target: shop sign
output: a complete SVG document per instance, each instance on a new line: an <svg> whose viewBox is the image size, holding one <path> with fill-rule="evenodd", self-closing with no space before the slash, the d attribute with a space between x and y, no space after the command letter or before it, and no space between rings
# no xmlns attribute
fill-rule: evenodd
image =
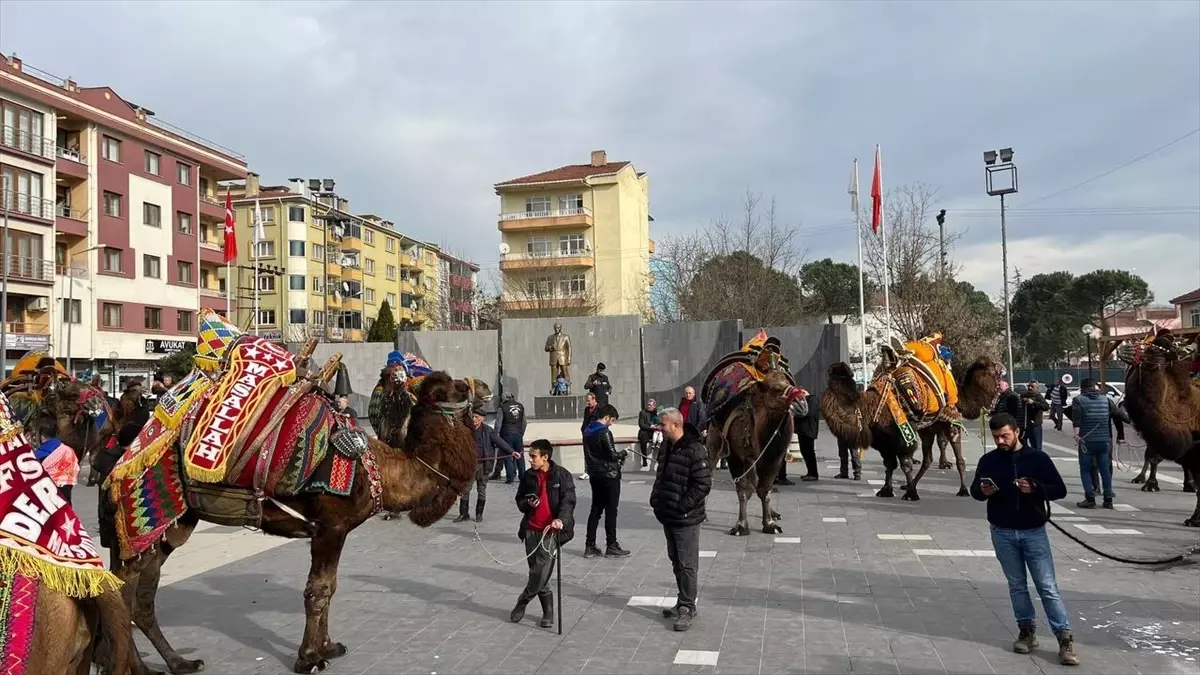
<svg viewBox="0 0 1200 675"><path fill-rule="evenodd" d="M150 354L174 354L183 351L189 347L195 347L195 342L186 340L170 339L145 339L145 353Z"/></svg>

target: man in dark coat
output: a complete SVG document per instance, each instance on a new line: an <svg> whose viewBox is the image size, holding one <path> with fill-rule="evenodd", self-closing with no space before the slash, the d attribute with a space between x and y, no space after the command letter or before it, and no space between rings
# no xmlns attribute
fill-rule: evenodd
<svg viewBox="0 0 1200 675"><path fill-rule="evenodd" d="M475 514L475 522L481 522L486 502L487 482L497 461L507 456L512 456L514 452L513 448L507 444L493 428L484 423L485 414L481 406L472 410L472 416L477 455L477 467L474 482L476 487L477 499ZM460 499L460 515L453 521L456 523L469 521L469 500L471 487L469 483Z"/></svg>
<svg viewBox="0 0 1200 675"><path fill-rule="evenodd" d="M586 441L586 431L591 424L599 419L599 406L593 393L589 392L585 396L585 406L583 410L583 414L581 426L581 441L585 462L585 473L581 475L581 479L588 479L588 447Z"/></svg>
<svg viewBox="0 0 1200 675"><path fill-rule="evenodd" d="M504 460L505 482L511 484L525 473L525 463L524 458L521 454L524 448L523 439L527 425L527 421L524 407L510 391L504 395L504 399L499 409L499 433L514 451L514 455Z"/></svg>
<svg viewBox="0 0 1200 675"><path fill-rule="evenodd" d="M805 464L806 472L800 479L805 482L810 482L818 480L819 472L815 452L815 442L819 432L819 404L815 395L809 394L806 398L808 408L806 416L794 416L794 424L802 458ZM776 484L787 485L795 484L786 478L786 461L781 464L779 475L776 480Z"/></svg>
<svg viewBox="0 0 1200 675"><path fill-rule="evenodd" d="M651 490L650 505L666 536L668 555L677 584L677 601L674 607L663 609L663 617L675 620L674 630L682 632L689 629L696 614L700 528L706 518L705 503L712 486L711 470L708 464L706 448L695 427L685 423L680 410L668 408L661 413L659 422L663 425L664 441L659 453L655 482Z"/></svg>
<svg viewBox="0 0 1200 675"><path fill-rule="evenodd" d="M521 475L516 495L516 503L523 516L518 529L518 538L524 542L529 570L528 581L510 615L511 622L519 623L524 617L526 607L535 595L539 598L543 613L539 625L543 628L553 627L554 599L549 587L554 561L563 546L573 538L576 495L572 474L552 461L553 447L547 439L537 439L531 443L529 453L530 469Z"/></svg>
<svg viewBox="0 0 1200 675"><path fill-rule="evenodd" d="M604 405L609 402L609 398L612 388L610 381L605 371L606 367L603 362L597 364L595 372L589 375L585 383L585 389L594 395L599 405Z"/></svg>
<svg viewBox="0 0 1200 675"><path fill-rule="evenodd" d="M1041 451L1043 435L1043 413L1049 410L1050 406L1040 392L1036 382L1030 382L1026 392L1020 396L1024 412L1025 423L1024 432L1025 444L1030 448Z"/></svg>
<svg viewBox="0 0 1200 675"><path fill-rule="evenodd" d="M596 536L600 519L603 514L606 536L606 548L603 554L607 557L625 557L630 555L629 551L622 548L617 539L616 531L618 507L620 498L622 469L627 453L617 451L609 426L619 418L619 412L610 403L597 408L598 419L587 426L584 432L584 442L586 469L592 489L592 502L587 524L584 557L595 557L601 553L596 544Z"/></svg>
<svg viewBox="0 0 1200 675"><path fill-rule="evenodd" d="M644 409L639 412L638 421L638 432L637 437L641 459L641 465L644 469L649 465L655 434L661 432L659 425L657 403L654 398L649 398Z"/></svg>

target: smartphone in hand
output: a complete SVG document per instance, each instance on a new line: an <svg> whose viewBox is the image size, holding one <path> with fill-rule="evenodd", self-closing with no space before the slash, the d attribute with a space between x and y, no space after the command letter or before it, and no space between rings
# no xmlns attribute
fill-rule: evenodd
<svg viewBox="0 0 1200 675"><path fill-rule="evenodd" d="M994 481L994 480L988 477L981 477L980 480L981 485L985 485L989 487L994 490L999 490L998 485Z"/></svg>

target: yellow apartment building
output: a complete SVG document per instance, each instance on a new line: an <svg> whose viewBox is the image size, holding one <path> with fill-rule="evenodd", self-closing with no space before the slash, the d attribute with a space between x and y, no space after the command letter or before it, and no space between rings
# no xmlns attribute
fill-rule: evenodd
<svg viewBox="0 0 1200 675"><path fill-rule="evenodd" d="M588 164L570 165L494 184L501 205L498 225L501 235L499 267L502 281L501 306L506 315L527 317L599 314L644 314L651 281L648 261L654 245L649 236L649 179L628 161L609 162L604 150L593 151Z"/></svg>

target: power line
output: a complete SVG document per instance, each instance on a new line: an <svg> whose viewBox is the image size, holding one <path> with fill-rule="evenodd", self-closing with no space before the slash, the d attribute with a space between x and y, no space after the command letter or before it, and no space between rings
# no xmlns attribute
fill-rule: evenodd
<svg viewBox="0 0 1200 675"><path fill-rule="evenodd" d="M1200 132L1200 128L1196 128L1181 136L1155 149L1079 183L1024 204L1025 207L1060 195L1096 181L1153 155Z"/></svg>

